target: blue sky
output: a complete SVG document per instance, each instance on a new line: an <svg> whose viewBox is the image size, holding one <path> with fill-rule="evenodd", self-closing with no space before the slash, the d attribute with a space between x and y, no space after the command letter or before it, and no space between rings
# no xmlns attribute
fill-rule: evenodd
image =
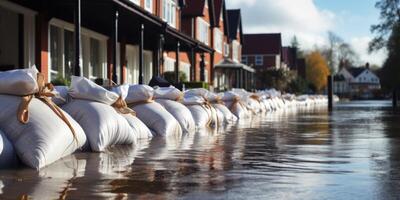
<svg viewBox="0 0 400 200"><path fill-rule="evenodd" d="M284 45L288 45L293 35L297 36L303 49L310 50L316 47L326 46L327 42L327 32L332 31L341 37L352 46L359 55L359 64L369 63L381 65L386 57L385 51L378 52L370 55L367 51L368 43L373 37L370 31L370 26L377 23L379 18L379 12L375 7L376 0L227 0L227 8L240 8L242 11L243 24L245 33L267 33L278 32L282 33L283 41Z"/></svg>

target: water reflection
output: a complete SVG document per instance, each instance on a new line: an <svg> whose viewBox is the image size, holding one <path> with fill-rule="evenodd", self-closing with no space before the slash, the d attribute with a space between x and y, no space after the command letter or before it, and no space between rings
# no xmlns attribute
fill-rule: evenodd
<svg viewBox="0 0 400 200"><path fill-rule="evenodd" d="M177 138L155 138L149 141L142 141L136 146L121 146L115 147L104 153L83 153L69 156L38 172L27 169L0 171L0 199L15 199L26 195L33 199L187 199L380 199L398 199L400 182L400 139L398 135L400 130L399 115L390 111L388 102L352 102L336 106L334 113L328 113L325 108L289 109L267 114L217 129L203 130Z"/></svg>

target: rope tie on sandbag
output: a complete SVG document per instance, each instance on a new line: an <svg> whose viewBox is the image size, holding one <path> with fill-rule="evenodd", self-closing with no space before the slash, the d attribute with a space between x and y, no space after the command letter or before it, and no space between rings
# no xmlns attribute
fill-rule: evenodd
<svg viewBox="0 0 400 200"><path fill-rule="evenodd" d="M37 77L38 91L37 93L24 96L22 96L21 102L18 109L17 113L17 117L19 121L23 124L27 124L29 121L29 105L33 98L34 97L38 99L48 106L61 120L65 122L65 123L69 128L73 134L74 140L78 141L76 135L76 133L73 127L62 111L50 98L56 96L51 92L55 89L51 83L45 83L44 75L38 72Z"/></svg>
<svg viewBox="0 0 400 200"><path fill-rule="evenodd" d="M123 96L119 96L119 97L116 102L115 102L110 106L114 107L114 108L118 113L123 114L132 114L130 115L136 116L136 112L130 108L128 106L126 102L122 97Z"/></svg>
<svg viewBox="0 0 400 200"><path fill-rule="evenodd" d="M240 97L235 96L232 100L229 101L232 102L232 103L229 108L232 112L236 112L236 107L234 106L238 105L241 106L241 107L246 109L246 107L241 100Z"/></svg>

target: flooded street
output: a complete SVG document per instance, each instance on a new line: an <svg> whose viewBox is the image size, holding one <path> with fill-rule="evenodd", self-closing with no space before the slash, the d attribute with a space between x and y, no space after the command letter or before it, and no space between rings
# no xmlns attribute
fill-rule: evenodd
<svg viewBox="0 0 400 200"><path fill-rule="evenodd" d="M24 197L35 199L215 199L400 199L400 128L400 115L391 111L390 102L363 101L337 104L334 112L329 114L325 108L309 110L290 110L271 113L227 127L222 130L202 131L195 134L187 135L180 139L169 139L157 138L150 141L143 141L136 147L116 147L105 153L80 153L65 158L37 172L29 169L4 170L0 172L0 199L16 199Z"/></svg>

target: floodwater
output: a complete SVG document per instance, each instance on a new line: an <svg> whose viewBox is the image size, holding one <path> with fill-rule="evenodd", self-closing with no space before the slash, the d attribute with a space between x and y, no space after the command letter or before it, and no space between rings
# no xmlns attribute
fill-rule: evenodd
<svg viewBox="0 0 400 200"><path fill-rule="evenodd" d="M180 140L156 138L150 141L143 141L136 147L116 147L105 153L80 153L65 158L37 172L29 169L23 169L0 171L0 199L171 199L400 199L400 115L392 112L390 108L390 102L364 101L337 104L333 113L328 113L325 108L302 110L290 110L271 113L218 130L208 130L185 136Z"/></svg>

